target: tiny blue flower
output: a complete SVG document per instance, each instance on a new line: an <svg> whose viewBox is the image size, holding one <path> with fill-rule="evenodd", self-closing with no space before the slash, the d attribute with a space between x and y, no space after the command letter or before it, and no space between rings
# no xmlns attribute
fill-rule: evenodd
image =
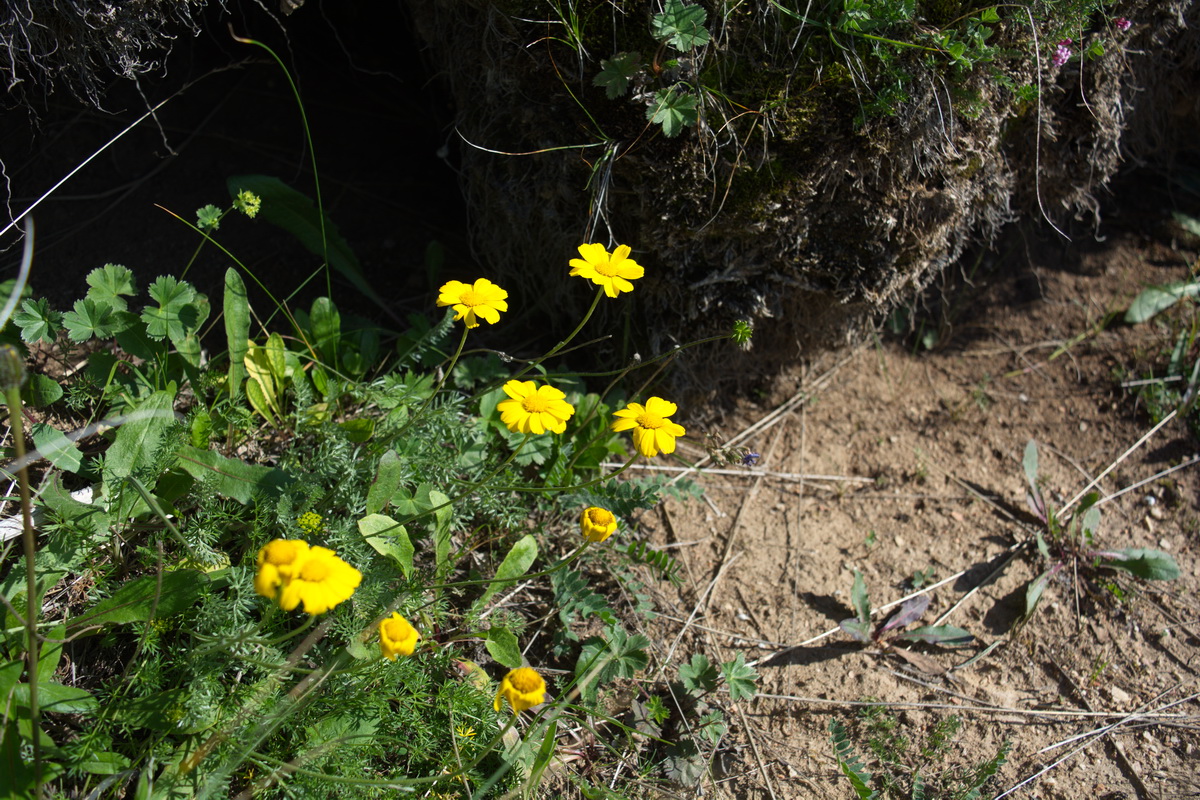
<svg viewBox="0 0 1200 800"><path fill-rule="evenodd" d="M742 456L741 462L743 466L756 466L760 456L757 452L747 451Z"/></svg>

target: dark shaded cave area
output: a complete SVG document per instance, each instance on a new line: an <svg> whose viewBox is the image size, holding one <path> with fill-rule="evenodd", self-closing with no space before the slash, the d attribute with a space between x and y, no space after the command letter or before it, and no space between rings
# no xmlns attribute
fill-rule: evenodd
<svg viewBox="0 0 1200 800"><path fill-rule="evenodd" d="M327 278L316 259L289 234L265 222L230 214L215 236L257 281L248 279L254 309L269 313L272 300L254 285L260 280L279 299L297 291L291 305L301 307L329 290L343 312L358 313L388 327L402 327L405 314L429 310L433 281L469 277L473 269L466 236L466 211L454 165L460 144L453 127L453 111L424 59L401 4L368 4L310 0L288 16L253 2L231 0L224 6L210 2L197 14L198 34L181 28L160 65L132 81L112 74L97 108L62 85L24 94L38 100L20 105L10 93L0 126L0 155L7 185L4 226L33 206L36 248L30 282L33 292L61 310L85 294L87 273L110 262L133 269L140 292L159 274L183 275L210 298L219 298L223 273L235 263L186 225L203 205L229 206L228 177L249 174L271 175L312 198L319 188L323 207L357 256L367 279L389 306L385 309L367 300L335 271ZM22 236L14 225L0 237L0 278L15 276L20 263ZM287 71L263 48L237 41L235 36L264 42L277 54ZM288 78L296 82L305 106L303 118ZM305 116L313 139L311 150L305 132Z"/></svg>

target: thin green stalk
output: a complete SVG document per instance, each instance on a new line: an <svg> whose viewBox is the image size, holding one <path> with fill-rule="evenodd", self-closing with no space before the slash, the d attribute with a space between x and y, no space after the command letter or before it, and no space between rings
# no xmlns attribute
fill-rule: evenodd
<svg viewBox="0 0 1200 800"><path fill-rule="evenodd" d="M326 297L333 298L328 253L328 243L325 222L325 215L314 143L304 104L296 83L286 65L269 46L256 40L237 36L233 33L231 24L230 32L233 39L240 43L253 45L262 48L275 60L287 79L296 101L305 135L312 165L317 216L321 232L322 250L322 257L325 263L326 281Z"/></svg>
<svg viewBox="0 0 1200 800"><path fill-rule="evenodd" d="M415 413L411 414L407 422L395 433L393 438L397 438L416 422L441 390L445 384L457 363L462 353L468 336L469 328L464 325L458 346L437 384L423 404Z"/></svg>
<svg viewBox="0 0 1200 800"><path fill-rule="evenodd" d="M510 380L517 380L543 362L556 354L566 346L582 329L590 319L604 293L603 287L597 290L597 292L590 307L574 330L544 355L532 361L528 365L513 376Z"/></svg>
<svg viewBox="0 0 1200 800"><path fill-rule="evenodd" d="M25 618L26 644L26 667L29 692L32 750L34 765L34 799L39 800L42 796L42 766L40 732L40 713L38 689L39 635L37 631L37 623L42 601L38 592L35 559L36 543L32 521L23 422L23 412L20 390L23 374L23 361L18 351L6 344L0 350L0 384L3 388L8 411L18 469L18 480L23 524L22 536L26 566L26 611Z"/></svg>

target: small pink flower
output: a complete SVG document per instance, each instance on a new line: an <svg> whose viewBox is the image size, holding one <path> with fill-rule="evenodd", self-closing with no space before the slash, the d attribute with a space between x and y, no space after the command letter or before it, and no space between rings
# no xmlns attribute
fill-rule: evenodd
<svg viewBox="0 0 1200 800"><path fill-rule="evenodd" d="M1122 17L1118 17L1113 20L1114 27L1123 32L1128 30L1132 26L1132 22L1126 18Z"/></svg>
<svg viewBox="0 0 1200 800"><path fill-rule="evenodd" d="M1069 46L1072 42L1071 38L1067 38L1062 40L1057 44L1055 52L1051 61L1055 67L1060 67L1066 63L1072 55L1072 51Z"/></svg>

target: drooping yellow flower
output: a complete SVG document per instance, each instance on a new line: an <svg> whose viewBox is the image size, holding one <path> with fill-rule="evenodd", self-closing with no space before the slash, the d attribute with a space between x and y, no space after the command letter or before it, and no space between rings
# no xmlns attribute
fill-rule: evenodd
<svg viewBox="0 0 1200 800"><path fill-rule="evenodd" d="M286 611L292 611L302 602L305 612L312 615L325 613L351 597L362 579L361 573L336 555L332 550L318 546L310 548L289 580L284 581L279 598L279 606Z"/></svg>
<svg viewBox="0 0 1200 800"><path fill-rule="evenodd" d="M597 543L605 541L617 528L617 520L611 512L603 508L597 507L588 507L581 514L581 532L584 538L588 541Z"/></svg>
<svg viewBox="0 0 1200 800"><path fill-rule="evenodd" d="M254 581L255 590L259 595L272 599L276 597L281 586L290 581L309 552L309 546L306 541L275 539L259 550L257 557L257 570Z"/></svg>
<svg viewBox="0 0 1200 800"><path fill-rule="evenodd" d="M644 406L637 403L629 403L625 409L615 412L614 416L620 418L610 426L615 433L631 429L635 446L640 453L647 457L655 457L659 451L669 454L675 451L675 439L687 434L683 427L667 418L676 412L677 408L675 404L658 397L650 397Z"/></svg>
<svg viewBox="0 0 1200 800"><path fill-rule="evenodd" d="M501 421L513 432L539 435L547 431L559 434L565 432L566 422L574 413L574 408L564 400L565 393L548 385L538 386L532 381L509 380L502 389L510 399L500 402L496 407L501 413Z"/></svg>
<svg viewBox="0 0 1200 800"><path fill-rule="evenodd" d="M583 277L602 287L608 297L615 298L622 292L630 292L634 288L630 281L642 278L644 274L644 268L628 257L632 249L626 245L620 245L610 254L600 243L579 245L578 252L582 258L570 260L570 275Z"/></svg>
<svg viewBox="0 0 1200 800"><path fill-rule="evenodd" d="M439 307L452 306L455 313L455 320L464 320L468 328L479 327L478 319L481 318L494 325L499 320L500 312L508 312L507 291L494 284L488 279L480 278L470 285L459 281L449 281L441 287L437 301Z"/></svg>
<svg viewBox="0 0 1200 800"><path fill-rule="evenodd" d="M391 617L384 619L380 624L380 645L383 656L394 661L398 654L407 657L412 655L420 638L420 634L416 630L406 619L397 612L393 612Z"/></svg>
<svg viewBox="0 0 1200 800"><path fill-rule="evenodd" d="M522 667L510 671L502 680L500 687L493 704L495 711L499 712L501 708L501 698L507 699L514 712L520 712L545 702L545 683L541 676L532 668Z"/></svg>

